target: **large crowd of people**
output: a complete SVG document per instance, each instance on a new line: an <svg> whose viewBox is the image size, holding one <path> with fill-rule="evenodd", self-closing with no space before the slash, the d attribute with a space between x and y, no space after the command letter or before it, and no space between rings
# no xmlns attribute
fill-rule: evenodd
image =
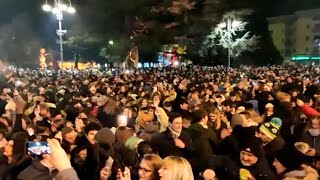
<svg viewBox="0 0 320 180"><path fill-rule="evenodd" d="M319 178L320 162L320 68L316 66L294 66L246 67L231 69L222 66L206 67L195 66L172 68L153 68L128 70L116 69L64 70L40 70L18 69L11 67L1 67L0 72L0 180L30 179L45 180L53 179L61 180L104 180L108 179L127 180L192 180L197 179L214 180L265 180L296 179L311 180ZM28 150L30 141L41 142L39 147L33 147L31 154ZM47 149L44 142L49 143Z"/></svg>

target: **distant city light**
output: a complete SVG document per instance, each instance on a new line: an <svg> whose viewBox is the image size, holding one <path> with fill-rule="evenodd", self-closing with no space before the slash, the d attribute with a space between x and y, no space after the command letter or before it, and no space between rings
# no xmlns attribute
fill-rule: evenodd
<svg viewBox="0 0 320 180"><path fill-rule="evenodd" d="M43 10L47 12L51 11L52 9L50 5L46 4L45 3L42 7Z"/></svg>
<svg viewBox="0 0 320 180"><path fill-rule="evenodd" d="M224 28L228 25L224 22L217 25L219 26L218 27L220 28Z"/></svg>
<svg viewBox="0 0 320 180"><path fill-rule="evenodd" d="M67 12L72 14L76 12L75 8L71 6L69 8L68 6Z"/></svg>
<svg viewBox="0 0 320 180"><path fill-rule="evenodd" d="M236 20L232 22L232 27L238 27L241 23L242 22Z"/></svg>

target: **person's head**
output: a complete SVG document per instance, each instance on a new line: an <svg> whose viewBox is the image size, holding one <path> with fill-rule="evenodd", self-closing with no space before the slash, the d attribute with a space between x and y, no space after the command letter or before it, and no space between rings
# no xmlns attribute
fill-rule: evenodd
<svg viewBox="0 0 320 180"><path fill-rule="evenodd" d="M282 149L278 151L277 152L275 155L275 159L273 163L273 165L275 168L278 174L280 174L287 170L288 171L296 170L299 169L305 160L305 157L303 153L298 150L293 146L287 146Z"/></svg>
<svg viewBox="0 0 320 180"><path fill-rule="evenodd" d="M257 126L258 124L252 120L251 114L247 111L243 111L245 112L241 112L240 115L242 118L242 126L245 127Z"/></svg>
<svg viewBox="0 0 320 180"><path fill-rule="evenodd" d="M124 85L120 87L120 91L121 93L125 93L126 91L126 87Z"/></svg>
<svg viewBox="0 0 320 180"><path fill-rule="evenodd" d="M208 118L206 111L205 111L201 109L198 110L197 110L193 113L194 119L193 118L193 123L200 123L207 124Z"/></svg>
<svg viewBox="0 0 320 180"><path fill-rule="evenodd" d="M77 135L76 131L73 129L69 127L64 127L63 129L62 127L62 131L61 129L63 139L68 142L68 143L72 145L75 144L76 139Z"/></svg>
<svg viewBox="0 0 320 180"><path fill-rule="evenodd" d="M159 175L158 170L161 168L162 164L162 160L158 155L150 154L145 154L140 163L139 172L138 170L139 178L141 180L155 180L159 179Z"/></svg>
<svg viewBox="0 0 320 180"><path fill-rule="evenodd" d="M128 107L126 107L125 109L124 107L122 114L123 112L123 116L124 114L127 118L131 118L132 116L132 109Z"/></svg>
<svg viewBox="0 0 320 180"><path fill-rule="evenodd" d="M97 142L94 139L94 138L96 134L101 128L101 126L99 124L95 123L91 123L87 124L84 128L84 132L85 130L86 137L90 144L94 144Z"/></svg>
<svg viewBox="0 0 320 180"><path fill-rule="evenodd" d="M243 149L245 150L241 150L240 153L240 160L242 165L247 166L252 166L257 163L258 159L258 157L254 154L253 154L251 149Z"/></svg>
<svg viewBox="0 0 320 180"><path fill-rule="evenodd" d="M146 108L148 105L148 100L147 99L143 99L141 103L141 108Z"/></svg>
<svg viewBox="0 0 320 180"><path fill-rule="evenodd" d="M237 96L236 92L232 91L232 93L231 91L229 97L232 102L235 102L237 98Z"/></svg>
<svg viewBox="0 0 320 180"><path fill-rule="evenodd" d="M187 160L181 157L171 156L167 156L163 161L161 169L158 171L160 176L160 179L163 180L193 180L194 178L191 166Z"/></svg>
<svg viewBox="0 0 320 180"><path fill-rule="evenodd" d="M19 132L14 134L13 134L10 141L7 144L4 149L3 155L5 155L9 160L12 159L12 161L16 161L23 157L23 156L25 153L25 143L26 143L28 139L28 135L24 132Z"/></svg>
<svg viewBox="0 0 320 180"><path fill-rule="evenodd" d="M199 99L199 92L196 90L194 90L191 95L191 98L195 100Z"/></svg>
<svg viewBox="0 0 320 180"><path fill-rule="evenodd" d="M252 137L247 140L247 141L240 149L240 161L243 166L252 166L256 164L261 157L263 157L263 151L262 144L260 139L256 137Z"/></svg>
<svg viewBox="0 0 320 180"><path fill-rule="evenodd" d="M187 129L188 128L189 128L191 124L192 118L188 116L183 116L182 120L182 124L183 128Z"/></svg>
<svg viewBox="0 0 320 180"><path fill-rule="evenodd" d="M288 76L286 79L287 83L292 83L293 81L292 77Z"/></svg>
<svg viewBox="0 0 320 180"><path fill-rule="evenodd" d="M212 95L213 91L213 87L211 85L207 87L205 92L207 96L208 95Z"/></svg>
<svg viewBox="0 0 320 180"><path fill-rule="evenodd" d="M182 118L181 114L177 113L172 113L169 118L169 120L170 126L172 130L178 133L181 133L182 129Z"/></svg>
<svg viewBox="0 0 320 180"><path fill-rule="evenodd" d="M221 103L224 102L225 98L221 95L220 94L216 96L216 103L219 105L223 104Z"/></svg>
<svg viewBox="0 0 320 180"><path fill-rule="evenodd" d="M97 90L95 86L91 86L89 89L90 93L92 94L96 94Z"/></svg>
<svg viewBox="0 0 320 180"><path fill-rule="evenodd" d="M160 101L161 99L161 97L159 93L157 92L153 94L153 98L152 98L154 102L156 101Z"/></svg>
<svg viewBox="0 0 320 180"><path fill-rule="evenodd" d="M209 120L212 121L210 122L214 124L215 128L219 129L221 125L221 114L219 109L217 108L213 108L212 110L211 108L209 115Z"/></svg>
<svg viewBox="0 0 320 180"><path fill-rule="evenodd" d="M271 103L267 103L265 106L265 112L273 112L274 109L274 105Z"/></svg>
<svg viewBox="0 0 320 180"><path fill-rule="evenodd" d="M270 142L277 137L280 133L280 129L282 125L282 122L280 118L275 117L271 119L270 122L263 123L259 128L259 130L257 134L257 138L258 136L262 141L264 143L268 143Z"/></svg>
<svg viewBox="0 0 320 180"><path fill-rule="evenodd" d="M320 116L314 116L316 117L312 117L308 122L307 127L308 132L313 136L319 136L320 134Z"/></svg>

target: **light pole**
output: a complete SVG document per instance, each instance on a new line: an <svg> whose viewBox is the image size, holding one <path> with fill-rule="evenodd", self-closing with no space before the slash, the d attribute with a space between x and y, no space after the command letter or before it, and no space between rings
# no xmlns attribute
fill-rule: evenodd
<svg viewBox="0 0 320 180"><path fill-rule="evenodd" d="M56 17L58 21L58 28L56 32L59 37L60 51L60 55L61 67L63 70L63 61L64 63L63 56L63 34L64 36L67 32L67 30L64 30L62 29L63 13L66 12L70 14L74 14L76 10L75 9L72 5L70 0L68 0L69 6L65 5L63 0L52 0L54 1L53 6L51 6L48 4L48 0L46 0L46 2L42 7L43 10L47 12L52 12Z"/></svg>
<svg viewBox="0 0 320 180"><path fill-rule="evenodd" d="M231 16L228 16L223 19L222 23L218 24L218 27L222 29L226 28L227 32L225 36L226 39L229 44L228 45L228 68L230 68L231 64L231 49L232 43L231 45L232 39L234 34L232 33L234 28L237 28L241 22L236 20L235 18Z"/></svg>

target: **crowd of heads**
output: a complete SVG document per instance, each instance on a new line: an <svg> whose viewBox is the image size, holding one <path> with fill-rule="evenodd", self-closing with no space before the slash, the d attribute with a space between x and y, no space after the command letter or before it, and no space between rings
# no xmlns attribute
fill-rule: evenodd
<svg viewBox="0 0 320 180"><path fill-rule="evenodd" d="M10 67L3 67L0 71L0 163L0 179L26 179L25 174L30 174L31 180L37 173L51 180L58 171L50 162L50 150L43 153L28 153L28 142L43 142L53 138L57 139L68 156L79 179L103 179L180 180L207 179L254 179L317 178L320 167L320 87L319 79L320 68L316 66L295 66L245 67L231 69L221 66L209 67L193 66L187 67L135 69L129 70L115 69L63 70L34 70ZM41 147L33 147L32 151L41 151Z"/></svg>

